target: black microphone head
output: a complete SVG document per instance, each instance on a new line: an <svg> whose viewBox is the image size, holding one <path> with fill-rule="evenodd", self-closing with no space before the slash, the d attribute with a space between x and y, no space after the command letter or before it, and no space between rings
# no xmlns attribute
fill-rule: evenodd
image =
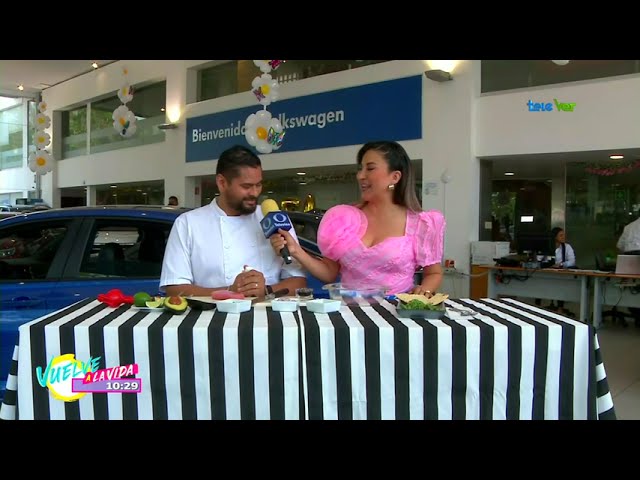
<svg viewBox="0 0 640 480"><path fill-rule="evenodd" d="M287 214L280 211L273 212L267 213L261 221L261 227L266 238L268 238L275 233L277 233L278 229L282 229L288 231L292 228L291 222Z"/></svg>

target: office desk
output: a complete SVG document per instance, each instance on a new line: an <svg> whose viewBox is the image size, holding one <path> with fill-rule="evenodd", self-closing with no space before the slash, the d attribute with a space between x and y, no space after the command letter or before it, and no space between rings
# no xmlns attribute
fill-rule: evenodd
<svg viewBox="0 0 640 480"><path fill-rule="evenodd" d="M428 320L397 318L394 306L387 302L369 306L343 306L338 313L314 314L301 307L297 313L281 314L261 305L243 314L192 311L177 316L125 306L114 309L89 299L21 327L0 415L2 419L476 419L607 419L616 418L595 331L591 326L511 300L449 300L449 306L473 311L474 318ZM108 367L137 362L143 391L139 394L89 394L74 403L54 399L37 381L34 369L60 353L74 353L78 359L101 356Z"/></svg>
<svg viewBox="0 0 640 480"><path fill-rule="evenodd" d="M602 319L602 305L611 305L621 307L635 307L640 308L640 275L626 275L603 272L591 273L593 280L593 325L597 328L601 325Z"/></svg>
<svg viewBox="0 0 640 480"><path fill-rule="evenodd" d="M489 268L488 283L488 298L494 298L503 295L566 301L579 303L580 307L579 319L587 324L589 316L589 284L588 279L591 273L587 271L568 269L540 269L532 270L519 267L508 267L488 265L483 267Z"/></svg>

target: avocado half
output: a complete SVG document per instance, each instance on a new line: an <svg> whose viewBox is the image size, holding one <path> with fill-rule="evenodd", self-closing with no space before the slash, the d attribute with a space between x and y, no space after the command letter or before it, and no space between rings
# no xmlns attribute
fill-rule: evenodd
<svg viewBox="0 0 640 480"><path fill-rule="evenodd" d="M164 301L164 306L165 310L169 311L175 314L180 314L184 313L187 309L188 304L184 297L176 296L172 296L170 297L166 297Z"/></svg>

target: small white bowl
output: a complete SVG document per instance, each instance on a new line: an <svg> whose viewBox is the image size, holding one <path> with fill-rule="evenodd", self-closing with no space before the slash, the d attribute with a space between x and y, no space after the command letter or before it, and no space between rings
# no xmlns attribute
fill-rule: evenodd
<svg viewBox="0 0 640 480"><path fill-rule="evenodd" d="M251 310L251 300L231 299L225 299L227 300L217 301L217 307L218 311L228 313L242 313Z"/></svg>
<svg viewBox="0 0 640 480"><path fill-rule="evenodd" d="M274 311L285 312L293 312L297 311L299 303L296 298L277 298L271 301L271 306Z"/></svg>
<svg viewBox="0 0 640 480"><path fill-rule="evenodd" d="M306 306L309 311L316 313L329 313L339 311L342 303L340 300L324 299L315 299L306 302Z"/></svg>

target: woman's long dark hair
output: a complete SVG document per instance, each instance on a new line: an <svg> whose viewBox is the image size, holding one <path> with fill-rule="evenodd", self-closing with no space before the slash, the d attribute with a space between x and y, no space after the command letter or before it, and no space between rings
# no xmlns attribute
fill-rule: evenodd
<svg viewBox="0 0 640 480"><path fill-rule="evenodd" d="M398 143L394 141L376 141L364 144L360 149L357 155L357 162L360 167L364 156L369 150L377 151L383 156L387 163L390 172L397 171L401 171L401 176L400 180L396 185L393 194L393 203L403 206L414 212L419 212L423 210L415 192L415 178L410 159L404 148Z"/></svg>

